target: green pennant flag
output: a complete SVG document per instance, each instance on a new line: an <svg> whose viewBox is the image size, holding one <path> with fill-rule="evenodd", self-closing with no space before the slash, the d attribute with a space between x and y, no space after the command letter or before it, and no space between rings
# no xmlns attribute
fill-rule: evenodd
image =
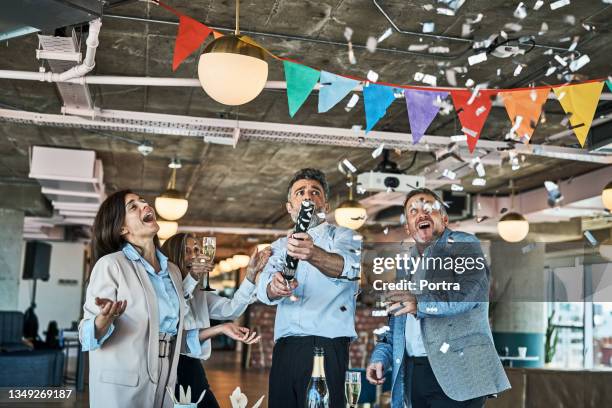
<svg viewBox="0 0 612 408"><path fill-rule="evenodd" d="M283 61L287 88L287 95L289 111L290 116L293 117L305 101L318 81L320 76L320 71L314 69L306 66L287 61Z"/></svg>
<svg viewBox="0 0 612 408"><path fill-rule="evenodd" d="M612 92L612 80L608 79L606 82L607 85L610 91Z"/></svg>

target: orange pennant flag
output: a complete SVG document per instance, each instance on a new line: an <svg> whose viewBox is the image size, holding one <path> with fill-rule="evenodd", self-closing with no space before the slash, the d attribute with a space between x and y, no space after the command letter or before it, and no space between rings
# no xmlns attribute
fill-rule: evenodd
<svg viewBox="0 0 612 408"><path fill-rule="evenodd" d="M555 88L553 90L559 102L564 110L569 116L570 123L575 134L582 147L584 147L585 142L593 120L600 96L605 82L601 82L591 82L571 85Z"/></svg>
<svg viewBox="0 0 612 408"><path fill-rule="evenodd" d="M180 15L178 33L176 37L173 60L173 71L175 71L182 62L191 54L198 49L212 31L212 29L201 23L187 16Z"/></svg>
<svg viewBox="0 0 612 408"><path fill-rule="evenodd" d="M217 39L224 36L225 35L217 31L215 31L213 29L213 33L214 39Z"/></svg>
<svg viewBox="0 0 612 408"><path fill-rule="evenodd" d="M528 143L539 121L543 106L547 99L550 90L547 87L542 89L537 89L503 92L498 93L502 99L510 119L513 125L513 130L520 138L524 143Z"/></svg>

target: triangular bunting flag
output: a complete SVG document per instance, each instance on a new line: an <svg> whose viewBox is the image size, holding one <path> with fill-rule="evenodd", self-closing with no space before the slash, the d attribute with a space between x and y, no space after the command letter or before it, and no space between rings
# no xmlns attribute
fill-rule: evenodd
<svg viewBox="0 0 612 408"><path fill-rule="evenodd" d="M182 62L191 54L196 51L212 31L212 29L189 17L180 14L178 33L176 37L174 50L173 63L173 71L175 71Z"/></svg>
<svg viewBox="0 0 612 408"><path fill-rule="evenodd" d="M213 30L213 33L214 39L217 39L224 36L225 35L217 31Z"/></svg>
<svg viewBox="0 0 612 408"><path fill-rule="evenodd" d="M513 126L514 132L526 143L528 143L539 121L543 105L546 101L550 90L547 88L537 89L507 92L499 92Z"/></svg>
<svg viewBox="0 0 612 408"><path fill-rule="evenodd" d="M341 76L325 71L321 71L319 96L318 113L326 112L335 106L340 101L354 88L359 84L359 81Z"/></svg>
<svg viewBox="0 0 612 408"><path fill-rule="evenodd" d="M366 133L372 129L375 125L386 113L387 109L395 99L394 88L382 85L370 83L369 85L363 88L363 93L366 117Z"/></svg>
<svg viewBox="0 0 612 408"><path fill-rule="evenodd" d="M440 106L435 103L438 98L443 99L448 96L448 92L421 91L419 90L405 90L404 92L411 132L412 132L413 144L417 144L439 111Z"/></svg>
<svg viewBox="0 0 612 408"><path fill-rule="evenodd" d="M470 153L473 153L485 122L490 112L492 104L491 98L498 91L492 90L480 90L477 95L473 96L473 92L469 90L456 90L451 92L452 99L462 127L462 131L467 137L467 142Z"/></svg>
<svg viewBox="0 0 612 408"><path fill-rule="evenodd" d="M287 88L287 93L289 113L292 118L305 101L318 81L320 76L320 71L314 69L303 65L294 63L287 61L283 61Z"/></svg>
<svg viewBox="0 0 612 408"><path fill-rule="evenodd" d="M612 92L612 80L606 80L606 83L610 91Z"/></svg>
<svg viewBox="0 0 612 408"><path fill-rule="evenodd" d="M553 90L565 112L569 115L569 120L573 130L581 146L584 147L588 133L592 123L595 112L603 87L603 82L592 82L580 84L570 85L554 88Z"/></svg>

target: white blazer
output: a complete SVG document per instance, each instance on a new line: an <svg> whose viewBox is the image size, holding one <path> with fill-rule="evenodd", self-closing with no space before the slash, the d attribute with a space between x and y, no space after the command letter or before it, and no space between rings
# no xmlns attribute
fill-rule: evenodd
<svg viewBox="0 0 612 408"><path fill-rule="evenodd" d="M143 265L139 262L129 260L121 250L103 257L95 264L87 289L84 310L84 315L79 327L80 332L85 319L93 319L99 312L99 308L95 303L96 297L118 300L127 300L127 307L124 313L114 321L114 333L97 349L89 352L89 390L90 408L116 408L153 407L159 372L159 325L158 304L153 286ZM179 324L174 352L171 358L171 369L168 384L173 392L176 379L176 372L182 339L185 308L183 302L179 300ZM182 283L181 274L177 266L169 262L168 270L178 297L182 298ZM163 408L173 407L172 401L166 392Z"/></svg>
<svg viewBox="0 0 612 408"><path fill-rule="evenodd" d="M234 295L232 299L226 298L209 291L203 291L198 287L192 290L190 298L186 300L188 309L185 321L185 330L196 329L204 329L210 327L210 319L219 320L234 320L243 314L247 307L256 300L256 285L252 283L247 279L244 280ZM200 343L201 347L201 354L197 356L190 354L186 348L186 344L183 341L181 353L191 357L205 360L209 358L211 354L211 342L209 338L206 342ZM187 291L198 283L188 274L183 283Z"/></svg>

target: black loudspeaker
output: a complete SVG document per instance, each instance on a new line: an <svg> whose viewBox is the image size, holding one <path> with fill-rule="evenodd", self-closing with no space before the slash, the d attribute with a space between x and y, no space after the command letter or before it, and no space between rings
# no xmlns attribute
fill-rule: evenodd
<svg viewBox="0 0 612 408"><path fill-rule="evenodd" d="M39 279L45 281L49 280L49 271L51 251L51 246L50 244L38 241L28 241L26 244L26 249L23 273L23 279Z"/></svg>

